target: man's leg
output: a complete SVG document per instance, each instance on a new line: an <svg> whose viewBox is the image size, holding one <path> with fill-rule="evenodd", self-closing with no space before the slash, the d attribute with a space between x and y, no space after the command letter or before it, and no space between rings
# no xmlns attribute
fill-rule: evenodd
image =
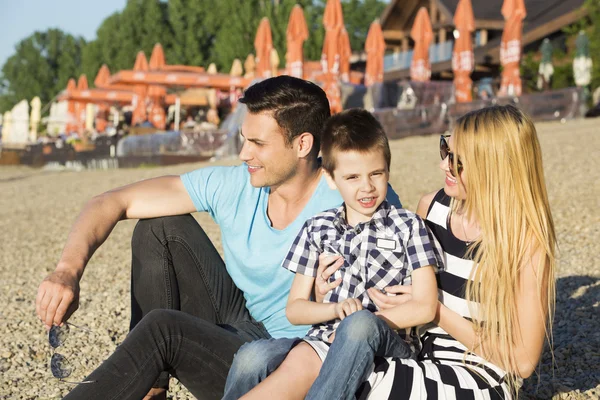
<svg viewBox="0 0 600 400"><path fill-rule="evenodd" d="M381 319L369 311L363 310L354 313L344 319L338 327L335 333L335 338L325 359L319 375L305 398L313 400L353 399L358 387L368 376L369 369L374 360L375 356L383 356L403 358L411 358L413 355L407 343Z"/></svg>
<svg viewBox="0 0 600 400"><path fill-rule="evenodd" d="M254 338L243 333L239 334L183 312L170 310L154 310L149 313L130 333L124 341L106 361L85 379L94 382L79 385L65 398L69 400L78 399L92 400L99 399L140 399L146 394L162 371L168 371L176 377L199 399L221 399L223 387L215 382L224 383L231 363L230 359L237 349L246 341Z"/></svg>
<svg viewBox="0 0 600 400"><path fill-rule="evenodd" d="M155 309L169 309L180 310L214 324L228 324L242 330L255 327L245 305L243 294L235 285L226 270L223 260L206 234L194 218L190 215L140 220L136 226L132 240L132 276L131 301L132 305L131 328L135 327L144 315ZM168 374L163 373L154 387L168 388ZM206 383L223 389L225 381L217 378ZM227 358L230 363L236 350ZM265 330L260 337L269 337Z"/></svg>

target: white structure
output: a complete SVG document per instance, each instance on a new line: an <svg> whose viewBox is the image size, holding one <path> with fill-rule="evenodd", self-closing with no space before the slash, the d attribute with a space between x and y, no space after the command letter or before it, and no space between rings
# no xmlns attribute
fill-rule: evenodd
<svg viewBox="0 0 600 400"><path fill-rule="evenodd" d="M94 130L94 122L97 110L97 106L93 104L89 103L87 105L86 103L85 114L85 128L87 132L90 132Z"/></svg>
<svg viewBox="0 0 600 400"><path fill-rule="evenodd" d="M10 133L10 143L15 144L25 144L29 142L29 105L27 100L23 100L16 105L15 105L11 111L12 117L12 127Z"/></svg>
<svg viewBox="0 0 600 400"><path fill-rule="evenodd" d="M36 142L38 134L38 127L40 122L41 116L41 102L40 98L36 96L32 100L30 104L31 106L30 121L29 142Z"/></svg>
<svg viewBox="0 0 600 400"><path fill-rule="evenodd" d="M50 114L47 120L48 123L47 128L48 135L52 136L56 136L61 133L64 133L65 131L68 115L68 103L64 101L53 103L50 108Z"/></svg>
<svg viewBox="0 0 600 400"><path fill-rule="evenodd" d="M12 118L11 113L12 112L8 111L4 113L3 118L2 140L3 143L5 144L10 142L11 133L12 127Z"/></svg>

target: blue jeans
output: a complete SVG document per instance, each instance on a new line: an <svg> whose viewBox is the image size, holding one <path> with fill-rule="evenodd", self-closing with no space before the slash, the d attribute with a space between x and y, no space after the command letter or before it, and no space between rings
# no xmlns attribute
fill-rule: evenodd
<svg viewBox="0 0 600 400"><path fill-rule="evenodd" d="M382 320L369 311L361 310L344 319L336 331L335 339L330 348L319 375L307 395L305 399L352 399L362 382L368 378L370 367L376 356L411 358L415 356L406 342ZM290 350L299 339L269 339L255 341L242 346L235 357L227 379L224 400L237 399L246 393L263 380L281 364Z"/></svg>

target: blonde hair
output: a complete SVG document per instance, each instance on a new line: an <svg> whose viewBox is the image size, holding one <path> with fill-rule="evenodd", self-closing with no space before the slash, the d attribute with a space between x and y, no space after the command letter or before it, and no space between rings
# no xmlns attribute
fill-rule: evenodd
<svg viewBox="0 0 600 400"><path fill-rule="evenodd" d="M509 373L506 378L517 392L518 370L515 351L516 342L520 339L516 299L519 283L521 268L532 260L535 254L541 254L539 263L536 267L538 295L542 315L547 316L546 337L551 342L551 330L555 300L556 237L547 194L543 171L541 151L535 127L531 120L517 108L509 105L489 107L469 113L457 121L453 139L454 151L459 156L454 158L454 171L458 170L458 157L464 166L462 176L465 182L466 200L453 200L452 210L463 212L468 216L476 218L480 226L481 235L469 252L477 266L472 273L472 281L468 282L466 290L475 329L480 339L480 350L488 361L492 359L501 362L499 366Z"/></svg>

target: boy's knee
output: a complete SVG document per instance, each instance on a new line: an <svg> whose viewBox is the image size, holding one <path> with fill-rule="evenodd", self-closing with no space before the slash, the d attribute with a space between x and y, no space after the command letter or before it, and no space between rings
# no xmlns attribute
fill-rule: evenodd
<svg viewBox="0 0 600 400"><path fill-rule="evenodd" d="M365 341L371 339L378 334L380 319L374 314L367 310L361 310L352 314L344 319L337 328L336 337L344 336L344 340Z"/></svg>
<svg viewBox="0 0 600 400"><path fill-rule="evenodd" d="M314 375L313 379L318 375L322 363L320 358L315 351L309 344L302 342L293 348L289 353L280 367L283 368L290 369L290 372L296 374L305 373L309 375Z"/></svg>
<svg viewBox="0 0 600 400"><path fill-rule="evenodd" d="M234 371L236 376L261 375L268 373L272 361L269 355L270 346L268 340L259 340L247 343L241 346L234 358L231 370Z"/></svg>

